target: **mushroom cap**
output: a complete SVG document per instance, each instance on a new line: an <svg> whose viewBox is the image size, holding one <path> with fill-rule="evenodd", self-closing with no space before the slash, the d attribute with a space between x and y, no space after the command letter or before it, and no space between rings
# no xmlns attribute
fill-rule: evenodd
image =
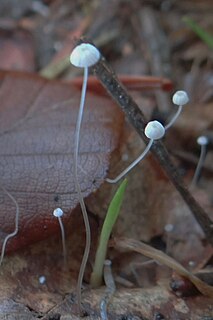
<svg viewBox="0 0 213 320"><path fill-rule="evenodd" d="M70 56L70 61L74 66L82 68L89 67L97 63L100 58L100 53L98 49L94 46L88 43L82 43L74 48Z"/></svg>
<svg viewBox="0 0 213 320"><path fill-rule="evenodd" d="M155 120L150 122L149 121L145 128L144 132L147 137L147 138L155 140L161 139L164 135L165 133L165 129L164 127L159 121Z"/></svg>
<svg viewBox="0 0 213 320"><path fill-rule="evenodd" d="M207 145L209 141L207 137L205 136L199 136L197 139L197 143L200 145Z"/></svg>
<svg viewBox="0 0 213 320"><path fill-rule="evenodd" d="M62 216L63 214L63 210L61 208L57 208L53 211L53 215L58 218Z"/></svg>
<svg viewBox="0 0 213 320"><path fill-rule="evenodd" d="M40 284L44 284L46 281L46 277L44 276L40 276L39 278L39 282Z"/></svg>
<svg viewBox="0 0 213 320"><path fill-rule="evenodd" d="M172 100L175 105L182 106L188 103L189 102L189 98L187 93L185 91L181 90L176 92L175 93L172 98Z"/></svg>

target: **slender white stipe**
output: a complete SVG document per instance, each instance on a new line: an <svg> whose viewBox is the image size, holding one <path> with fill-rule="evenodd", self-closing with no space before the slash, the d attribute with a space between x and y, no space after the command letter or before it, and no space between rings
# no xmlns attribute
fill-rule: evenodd
<svg viewBox="0 0 213 320"><path fill-rule="evenodd" d="M53 214L58 220L61 232L62 243L63 253L64 262L64 266L67 266L67 252L66 247L65 232L63 222L61 218L63 215L64 214L61 208L56 208L53 212Z"/></svg>
<svg viewBox="0 0 213 320"><path fill-rule="evenodd" d="M4 256L7 243L10 238L14 237L18 233L19 223L19 208L18 204L16 200L4 187L0 186L1 188L13 202L15 206L16 210L15 219L15 227L14 231L6 236L3 243L1 252L0 263L0 267L3 261Z"/></svg>
<svg viewBox="0 0 213 320"><path fill-rule="evenodd" d="M182 110L182 107L189 102L189 98L186 92L182 90L181 90L179 91L178 91L173 95L172 100L175 105L178 105L178 109L175 114L171 119L167 125L165 126L165 130L169 129L175 122L179 116Z"/></svg>
<svg viewBox="0 0 213 320"><path fill-rule="evenodd" d="M200 136L199 138L198 136L197 142L200 146L201 147L200 151L200 155L198 163L192 180L190 188L196 185L198 181L198 179L200 175L201 170L205 160L207 148L207 146L209 142L208 138L205 136Z"/></svg>
<svg viewBox="0 0 213 320"><path fill-rule="evenodd" d="M112 272L111 265L112 265L111 260L105 260L104 265L104 279L106 286L106 291L105 295L101 300L100 306L100 310L101 320L108 320L107 309L109 302L111 299L116 290L116 288Z"/></svg>
<svg viewBox="0 0 213 320"><path fill-rule="evenodd" d="M165 125L165 130L169 129L175 122L179 116L182 111L182 106L179 106L177 111L173 117L171 119L167 125Z"/></svg>
<svg viewBox="0 0 213 320"><path fill-rule="evenodd" d="M113 294L115 292L116 288L114 279L112 273L112 264L111 260L107 259L106 259L104 263L104 280L109 292Z"/></svg>
<svg viewBox="0 0 213 320"><path fill-rule="evenodd" d="M152 139L151 139L144 150L140 156L136 159L124 170L115 178L113 179L106 178L106 181L111 184L116 183L121 179L133 168L144 158L150 149L152 145L154 140Z"/></svg>
<svg viewBox="0 0 213 320"><path fill-rule="evenodd" d="M81 95L79 111L77 119L75 134L74 149L74 161L73 165L74 167L74 175L75 185L77 190L78 198L81 208L85 226L86 232L86 241L85 248L79 273L77 284L77 300L78 312L81 313L81 290L83 279L84 274L89 254L91 242L91 235L89 222L86 208L81 190L81 188L78 177L78 161L80 136L80 132L83 115L86 93L88 77L88 68L98 62L100 58L100 53L97 48L90 44L83 43L75 47L70 56L70 63L77 67L84 68L84 74Z"/></svg>
<svg viewBox="0 0 213 320"><path fill-rule="evenodd" d="M169 254L172 252L172 247L174 240L175 242L174 237L174 233L175 225L174 225L170 223L169 223L165 225L164 228L166 240L166 253Z"/></svg>
<svg viewBox="0 0 213 320"><path fill-rule="evenodd" d="M135 160L124 170L119 174L116 178L112 179L107 178L106 181L109 183L116 183L122 178L133 168L146 156L150 149L155 139L156 140L161 139L164 135L165 134L165 130L161 123L155 120L156 121L150 121L145 128L144 132L145 134L150 140L146 147L139 157Z"/></svg>

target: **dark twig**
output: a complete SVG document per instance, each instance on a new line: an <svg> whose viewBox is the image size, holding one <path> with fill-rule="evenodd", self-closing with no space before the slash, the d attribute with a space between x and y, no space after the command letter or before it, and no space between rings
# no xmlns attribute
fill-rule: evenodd
<svg viewBox="0 0 213 320"><path fill-rule="evenodd" d="M147 122L146 118L133 99L127 92L125 88L119 81L114 72L111 68L107 63L103 56L102 57L99 62L91 68L93 72L97 77L108 92L124 112L129 121L140 136L144 141L147 145L147 140L144 134L144 129ZM168 153L164 145L161 141L155 141L151 149L152 152L155 156L160 164L164 169L170 179L194 215L204 232L209 242L213 245L213 223L207 214L202 208L196 201L186 187L183 182L180 175L178 173L176 168L172 162Z"/></svg>

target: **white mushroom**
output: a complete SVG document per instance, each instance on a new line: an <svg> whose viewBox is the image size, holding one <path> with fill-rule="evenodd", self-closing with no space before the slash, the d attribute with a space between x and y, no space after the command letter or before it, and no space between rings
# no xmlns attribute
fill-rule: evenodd
<svg viewBox="0 0 213 320"><path fill-rule="evenodd" d="M191 187L195 186L197 184L199 176L200 176L201 170L205 160L207 148L208 142L209 144L209 139L205 136L199 136L197 139L197 143L199 144L201 148L200 151L200 155L199 159L194 175L191 183Z"/></svg>
<svg viewBox="0 0 213 320"><path fill-rule="evenodd" d="M82 193L80 184L78 178L78 160L79 148L80 132L83 114L84 108L87 85L88 77L88 68L98 62L100 58L100 53L96 47L88 43L82 43L74 48L70 56L70 62L75 66L80 68L84 68L84 74L83 81L79 111L76 125L74 147L74 175L75 183L84 221L86 232L86 241L84 253L79 273L77 287L77 302L79 314L81 310L81 290L83 278L84 273L90 249L91 239L91 235L89 222L87 213Z"/></svg>
<svg viewBox="0 0 213 320"><path fill-rule="evenodd" d="M64 213L62 209L60 208L56 208L53 212L53 214L58 220L60 226L61 232L62 244L63 250L64 264L66 267L67 263L67 254L66 247L65 234L63 222L61 218L62 217Z"/></svg>
<svg viewBox="0 0 213 320"><path fill-rule="evenodd" d="M122 178L134 167L144 158L149 151L155 139L156 140L160 139L164 136L165 132L165 129L161 123L159 121L155 120L148 122L148 123L145 128L144 132L147 138L151 139L150 140L146 147L139 157L135 160L124 170L119 174L116 178L112 179L107 178L106 181L109 183L116 183Z"/></svg>
<svg viewBox="0 0 213 320"><path fill-rule="evenodd" d="M172 126L180 114L182 110L182 107L189 102L189 98L186 92L182 90L180 90L175 93L172 98L173 103L178 106L178 110L169 122L165 127L165 131L166 130Z"/></svg>

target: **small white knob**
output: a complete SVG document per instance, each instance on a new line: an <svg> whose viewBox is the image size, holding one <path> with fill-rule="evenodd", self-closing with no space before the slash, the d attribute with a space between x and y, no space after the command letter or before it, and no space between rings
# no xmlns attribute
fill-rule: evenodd
<svg viewBox="0 0 213 320"><path fill-rule="evenodd" d="M205 136L199 136L197 139L197 143L200 145L207 145L208 143L208 138Z"/></svg>
<svg viewBox="0 0 213 320"><path fill-rule="evenodd" d="M53 211L53 215L58 218L62 216L63 214L63 212L61 208L57 208Z"/></svg>

